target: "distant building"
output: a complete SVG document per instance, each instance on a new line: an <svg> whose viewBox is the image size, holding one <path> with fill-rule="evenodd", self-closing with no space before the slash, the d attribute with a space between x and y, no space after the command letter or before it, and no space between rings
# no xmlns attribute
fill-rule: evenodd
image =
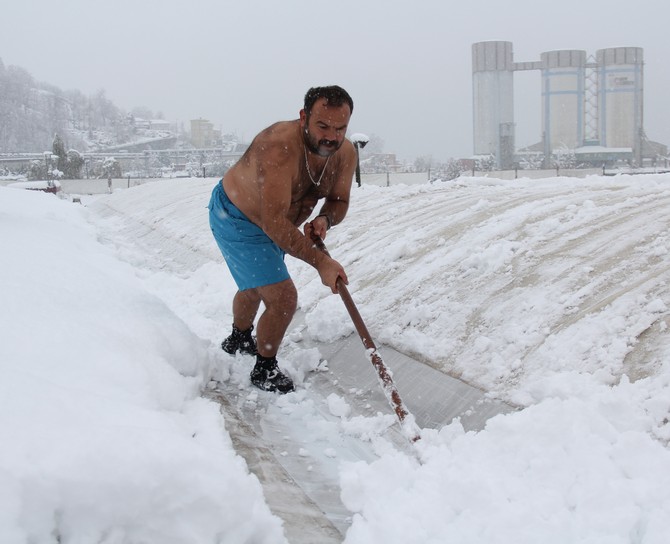
<svg viewBox="0 0 670 544"><path fill-rule="evenodd" d="M153 130L169 132L176 132L176 128L175 124L169 121L161 119L152 119L150 122L150 129Z"/></svg>
<svg viewBox="0 0 670 544"><path fill-rule="evenodd" d="M360 164L362 173L368 173L398 172L403 166L397 162L396 155L391 153L374 153L365 156L365 158L362 158Z"/></svg>
<svg viewBox="0 0 670 544"><path fill-rule="evenodd" d="M647 139L643 126L643 49L636 47L621 47L597 50L595 56L588 56L583 50L560 50L541 53L541 61L525 62L514 62L511 42L493 41L472 44L473 75L474 153L480 156L490 155L495 157L497 168L508 169L521 160L532 161L540 154L546 168L558 156L570 153L579 160L595 164L625 162L642 166L644 162L654 161L668 148ZM540 71L542 80L542 116L541 141L519 152L515 148L515 127L513 105L513 72L527 70Z"/></svg>
<svg viewBox="0 0 670 544"><path fill-rule="evenodd" d="M221 145L221 131L215 129L212 123L207 120L200 118L201 119L191 120L191 142L194 147L199 149L216 147Z"/></svg>
<svg viewBox="0 0 670 544"><path fill-rule="evenodd" d="M149 120L138 117L129 116L128 118L133 127L138 131L149 131L176 132L176 124L169 121L161 119L153 119Z"/></svg>

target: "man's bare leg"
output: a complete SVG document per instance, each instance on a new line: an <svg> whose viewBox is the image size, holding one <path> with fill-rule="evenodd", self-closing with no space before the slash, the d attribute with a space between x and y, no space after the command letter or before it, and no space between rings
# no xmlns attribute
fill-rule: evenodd
<svg viewBox="0 0 670 544"><path fill-rule="evenodd" d="M233 298L233 325L231 334L221 343L221 349L226 352L232 355L238 352L253 355L257 355L256 343L252 336L253 324L260 305L260 296L255 289L248 289L250 290L238 291Z"/></svg>
<svg viewBox="0 0 670 544"><path fill-rule="evenodd" d="M257 336L257 347L259 355L266 357L272 357L276 356L278 349L295 313L297 306L297 291L292 280L288 279L277 283L257 288L256 289L265 308L259 319L256 330Z"/></svg>
<svg viewBox="0 0 670 544"><path fill-rule="evenodd" d="M251 328L253 324L259 308L261 300L261 296L256 289L252 288L243 291L239 291L234 295L232 308L233 314L233 324L241 331L245 331Z"/></svg>

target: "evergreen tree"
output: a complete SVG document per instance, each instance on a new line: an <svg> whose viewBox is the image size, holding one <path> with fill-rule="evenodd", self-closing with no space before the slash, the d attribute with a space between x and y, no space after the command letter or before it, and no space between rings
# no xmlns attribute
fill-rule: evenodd
<svg viewBox="0 0 670 544"><path fill-rule="evenodd" d="M67 155L64 143L58 133L56 133L53 140L52 147L52 154L55 155L56 165L56 169L64 173L67 178Z"/></svg>

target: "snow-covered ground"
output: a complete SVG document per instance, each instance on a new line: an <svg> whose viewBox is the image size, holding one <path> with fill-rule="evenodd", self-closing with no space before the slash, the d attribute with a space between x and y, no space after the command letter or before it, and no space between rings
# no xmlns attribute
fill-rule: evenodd
<svg viewBox="0 0 670 544"><path fill-rule="evenodd" d="M206 207L214 180L190 179L163 181L83 199L84 206L41 193L0 187L0 336L0 542L203 543L287 542L281 520L270 511L268 494L236 451L217 403L205 394L213 377L246 405L252 418L260 411L291 428L278 456L296 460L315 473L336 468L342 501L350 516L343 540L348 543L666 543L670 537L670 346L667 327L670 302L670 175L504 180L477 178L411 186L354 188L348 218L328 234L327 248L347 269L352 294L375 340L484 390L521 409L489 420L485 430L466 432L458 420L439 429L426 429L413 449L388 439L391 411L361 415L366 403L360 391L319 396L319 382L329 377L320 349L354 333L340 298L324 288L309 265L288 260L300 294L301 325L291 332L280 354L281 363L298 384L297 392L281 397L252 390L246 379L251 361L224 355L217 345L230 328L230 299L236 290L209 232Z"/></svg>

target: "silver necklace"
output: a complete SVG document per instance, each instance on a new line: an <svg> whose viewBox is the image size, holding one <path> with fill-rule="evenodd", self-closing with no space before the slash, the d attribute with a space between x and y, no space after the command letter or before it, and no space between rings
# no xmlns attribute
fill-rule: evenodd
<svg viewBox="0 0 670 544"><path fill-rule="evenodd" d="M312 175L309 167L307 154L306 147L304 147L305 162L308 175L311 181L315 186L319 187L329 161L330 155L327 158L326 162L320 175L318 181L315 181Z"/></svg>

